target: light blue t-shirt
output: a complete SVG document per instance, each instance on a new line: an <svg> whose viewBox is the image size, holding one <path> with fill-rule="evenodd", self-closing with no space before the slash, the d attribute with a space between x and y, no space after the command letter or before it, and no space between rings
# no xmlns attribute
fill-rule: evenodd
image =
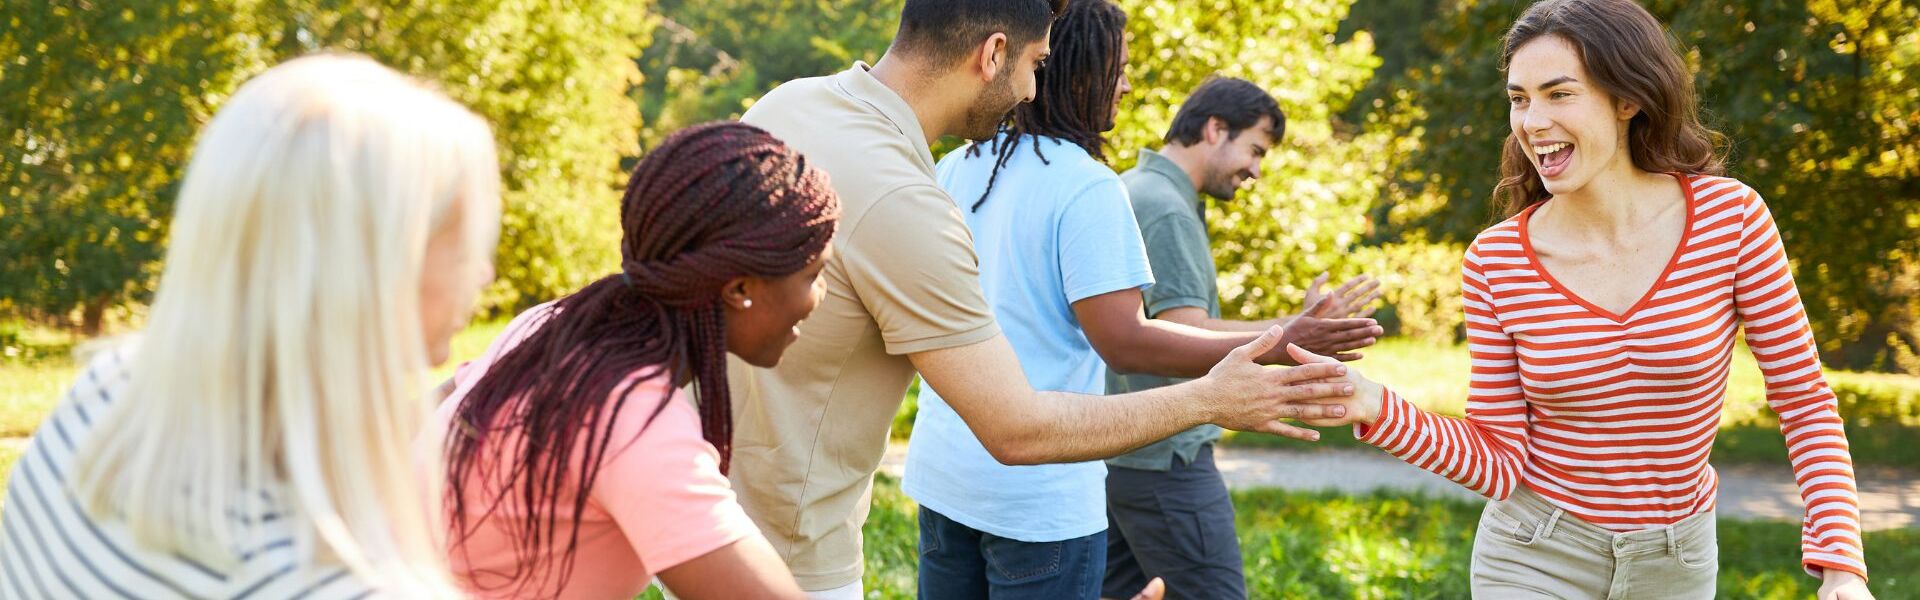
<svg viewBox="0 0 1920 600"><path fill-rule="evenodd" d="M987 186L997 156L990 152L968 158L965 146L947 155L938 165L937 178L964 215L978 256L982 289L1034 390L1103 394L1106 365L1088 341L1070 306L1073 302L1109 292L1149 287L1153 281L1141 235L1121 178L1078 146L1052 138L1024 137L994 181L992 194L976 211L972 208ZM923 385L906 463L903 490L918 503L973 529L1020 541L1049 542L1088 536L1106 529L1104 464L1100 462L1011 467L995 461L953 409L933 390ZM1034 152L1037 143L1046 163Z"/></svg>

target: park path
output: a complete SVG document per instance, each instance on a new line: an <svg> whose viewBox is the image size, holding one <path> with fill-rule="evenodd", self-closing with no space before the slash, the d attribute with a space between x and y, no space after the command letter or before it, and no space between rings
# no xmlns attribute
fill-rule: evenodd
<svg viewBox="0 0 1920 600"><path fill-rule="evenodd" d="M1234 447L1229 445L1217 448L1217 464L1232 489L1271 487L1301 491L1329 490L1357 494L1383 489L1470 500L1481 497L1439 476L1411 466L1379 451L1345 449L1307 452L1261 448ZM1733 465L1719 468L1720 486L1717 511L1726 518L1799 521L1804 508L1790 470L1784 465ZM1862 467L1858 473L1863 527L1868 530L1920 527L1920 478L1914 472L1880 467ZM899 477L904 465L906 446L899 444L891 446L882 465L882 471Z"/></svg>

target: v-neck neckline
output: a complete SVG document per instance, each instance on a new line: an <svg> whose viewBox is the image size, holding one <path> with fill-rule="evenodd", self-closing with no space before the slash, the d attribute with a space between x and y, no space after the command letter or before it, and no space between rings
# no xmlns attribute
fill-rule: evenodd
<svg viewBox="0 0 1920 600"><path fill-rule="evenodd" d="M1595 314L1606 318L1618 324L1626 324L1658 294L1680 262L1691 239L1697 215L1696 200L1690 176L1677 173L1669 173L1681 184L1685 214L1682 234L1665 267L1638 301L1627 309L1624 313L1616 314L1580 296L1557 280L1537 257L1529 234L1529 222L1535 211L1547 202L1538 202L1522 211L1517 220L1519 242L1530 267L1534 269L1550 287L1571 301Z"/></svg>

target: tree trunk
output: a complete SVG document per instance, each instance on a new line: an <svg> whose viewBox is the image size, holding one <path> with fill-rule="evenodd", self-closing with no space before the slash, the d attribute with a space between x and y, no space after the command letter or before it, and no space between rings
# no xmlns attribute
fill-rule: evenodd
<svg viewBox="0 0 1920 600"><path fill-rule="evenodd" d="M103 326L104 314L108 302L107 298L101 297L89 301L84 305L82 314L81 331L82 335L88 338L97 337L101 332Z"/></svg>

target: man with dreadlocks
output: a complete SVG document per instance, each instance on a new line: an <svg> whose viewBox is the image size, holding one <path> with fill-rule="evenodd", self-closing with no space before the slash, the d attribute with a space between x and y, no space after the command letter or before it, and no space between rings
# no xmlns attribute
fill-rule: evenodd
<svg viewBox="0 0 1920 600"><path fill-rule="evenodd" d="M1286 425L1279 419L1312 418L1331 410L1309 400L1341 393L1316 381L1345 368L1334 363L1273 370L1257 363L1292 360L1275 349L1284 337L1306 342L1339 330L1334 322L1269 331L1261 336L1218 336L1221 357L1237 343L1246 344L1220 363L1196 362L1181 372L1198 380L1141 394L1112 396L1035 392L999 327L982 291L971 237L955 203L936 183L929 143L944 135L989 139L1010 109L1034 95L1034 72L1048 54L1049 24L1066 0L905 0L895 41L877 65L858 64L836 75L786 82L758 101L742 119L772 132L829 175L845 212L822 278L827 294L780 366L756 369L734 360L731 373L737 406L731 478L748 513L814 597L860 597L861 536L873 476L886 449L888 428L916 371L970 427L986 453L1007 464L1086 461L1109 457L1203 423L1312 438L1318 433ZM1315 343L1308 346L1336 353L1338 346Z"/></svg>
<svg viewBox="0 0 1920 600"><path fill-rule="evenodd" d="M996 136L948 155L936 169L940 185L967 207L964 217L974 240L984 292L1027 376L1039 390L1102 394L1108 364L1121 371L1186 377L1200 374L1254 334L1223 333L1145 317L1141 290L1155 281L1121 177L1103 163L1103 135L1113 127L1120 97L1131 89L1126 73L1125 14L1111 0L1077 0L1052 24L1049 64L1038 76L1036 99L1015 109L1010 123ZM1106 469L1100 461L1013 467L996 460L940 388L923 391L907 458L903 490L920 504L920 598L1098 598L1107 565ZM1333 340L1330 349L1342 353L1372 344L1380 329L1369 319L1347 319L1346 336ZM1213 597L1214 589L1188 590L1169 584L1169 595Z"/></svg>

